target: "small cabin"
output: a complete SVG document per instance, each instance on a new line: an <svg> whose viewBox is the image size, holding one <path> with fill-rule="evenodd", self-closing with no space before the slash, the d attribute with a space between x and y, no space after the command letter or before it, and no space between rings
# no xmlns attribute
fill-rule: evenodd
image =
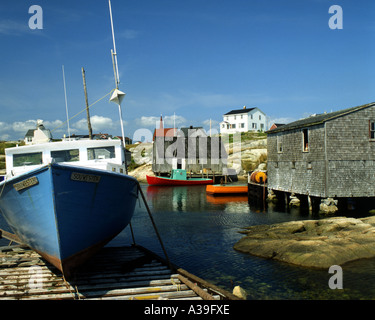
<svg viewBox="0 0 375 320"><path fill-rule="evenodd" d="M192 127L182 128L177 132L176 136L156 136L153 145L153 157L152 168L153 172L161 174L170 174L173 169L181 169L196 173L200 173L206 170L210 170L217 173L222 173L226 166L228 157L220 136L215 136L211 137L206 134L205 130L199 127Z"/></svg>
<svg viewBox="0 0 375 320"><path fill-rule="evenodd" d="M375 103L368 104L329 113L317 114L273 129L267 132L267 139L268 159L267 163L268 179L268 188L277 191L322 198L348 198L375 197Z"/></svg>

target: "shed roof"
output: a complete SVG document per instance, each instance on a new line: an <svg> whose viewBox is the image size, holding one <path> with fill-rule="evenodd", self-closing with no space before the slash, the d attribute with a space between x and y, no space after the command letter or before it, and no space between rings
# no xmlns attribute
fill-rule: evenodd
<svg viewBox="0 0 375 320"><path fill-rule="evenodd" d="M271 134L286 131L292 130L300 128L307 127L320 124L357 111L370 107L375 106L374 102L367 104L350 108L340 110L335 112L319 114L310 116L310 117L298 120L266 132L266 133Z"/></svg>

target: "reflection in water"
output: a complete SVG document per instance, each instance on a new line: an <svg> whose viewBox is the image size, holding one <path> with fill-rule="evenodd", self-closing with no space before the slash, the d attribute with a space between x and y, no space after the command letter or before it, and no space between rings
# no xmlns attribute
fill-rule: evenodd
<svg viewBox="0 0 375 320"><path fill-rule="evenodd" d="M327 284L331 275L325 270L313 270L294 266L271 260L264 259L236 252L232 247L243 235L238 232L251 225L272 224L295 220L316 219L307 213L302 213L296 208L285 211L270 205L266 210L248 206L247 197L208 196L204 186L154 187L142 185L143 189L168 255L172 262L194 274L230 291L233 285L239 285L247 291L249 299L358 299L375 297L375 286L372 281L375 277L375 259L365 259L343 265L344 279L344 290L330 290ZM132 222L136 243L140 244L162 256L164 256L154 230L143 204L140 202L133 217ZM127 228L109 244L113 246L128 245L132 242L129 228ZM0 229L4 222L0 220Z"/></svg>
<svg viewBox="0 0 375 320"><path fill-rule="evenodd" d="M369 286L368 280L375 277L375 268L370 268L375 264L375 259L358 261L344 266L344 290L331 290L328 286L330 274L324 270L313 270L294 266L271 260L264 259L236 252L232 247L243 235L239 233L244 227L254 225L279 223L293 220L316 219L306 212L301 213L298 208L292 208L286 211L270 205L266 210L254 207L250 207L246 197L221 197L206 195L205 186L154 187L143 186L157 226L169 256L172 262L197 275L228 290L232 290L232 285L239 285L247 290L250 299L346 299L373 298L375 294L375 286ZM154 232L144 209L140 208L136 213L133 220L133 226L136 236L136 242L141 244L163 256ZM118 237L116 241L124 241L127 231Z"/></svg>

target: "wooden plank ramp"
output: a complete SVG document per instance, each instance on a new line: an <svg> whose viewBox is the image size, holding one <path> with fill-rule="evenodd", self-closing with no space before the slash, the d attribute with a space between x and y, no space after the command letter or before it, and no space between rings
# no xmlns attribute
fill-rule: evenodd
<svg viewBox="0 0 375 320"><path fill-rule="evenodd" d="M182 269L170 266L161 258L141 246L105 247L84 265L78 269L73 279L66 281L59 270L47 262L37 253L22 245L14 246L0 247L0 300L8 299L37 300L108 299L117 300L168 300L237 299L235 296L193 275Z"/></svg>

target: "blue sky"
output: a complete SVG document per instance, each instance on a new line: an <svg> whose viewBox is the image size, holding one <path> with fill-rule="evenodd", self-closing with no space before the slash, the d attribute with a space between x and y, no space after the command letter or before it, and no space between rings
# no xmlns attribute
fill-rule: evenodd
<svg viewBox="0 0 375 320"><path fill-rule="evenodd" d="M202 126L208 130L210 118L216 130L224 112L244 107L257 107L267 114L271 122L289 122L316 113L329 112L375 101L375 38L375 1L324 0L112 0L112 6L120 75L120 89L127 94L123 103L123 115L126 135L132 137L137 129L144 128L153 131L156 121L163 115L166 127L172 127L174 115L177 126ZM15 1L0 0L0 111L0 139L22 139L29 128L33 128L37 119L43 119L46 126L53 131L54 138L60 138L67 133L62 67L64 65L70 118L85 108L81 68L85 67L89 104L93 103L114 89L114 82L111 56L112 40L107 0L88 1L56 0ZM94 131L121 135L117 106L106 97L90 109ZM39 5L43 10L43 30L31 30L28 24L32 14L28 13L30 5ZM330 30L328 22L333 15L328 13L330 5L340 5L343 10L343 29ZM70 120L71 133L87 134L86 116L84 112Z"/></svg>

